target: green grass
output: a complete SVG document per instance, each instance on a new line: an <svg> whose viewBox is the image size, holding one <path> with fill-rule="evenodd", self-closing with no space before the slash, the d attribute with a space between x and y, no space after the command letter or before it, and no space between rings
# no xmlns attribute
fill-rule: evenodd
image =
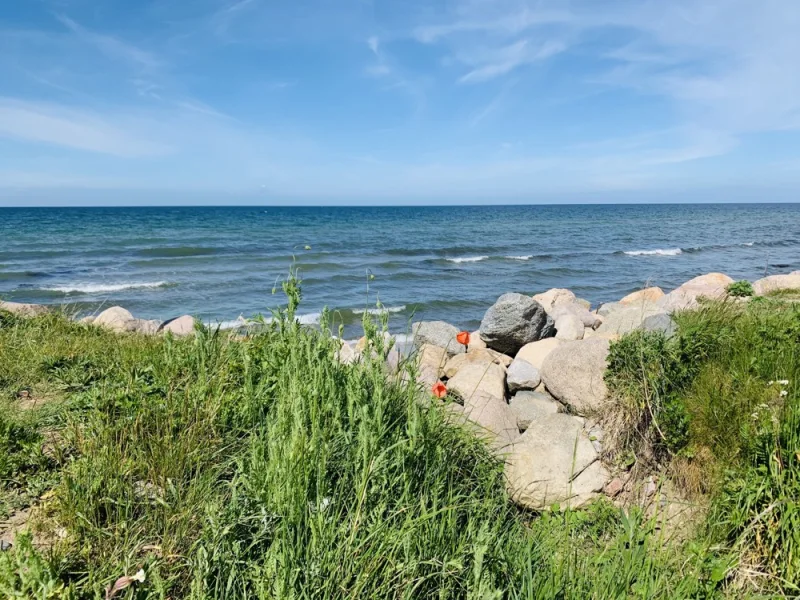
<svg viewBox="0 0 800 600"><path fill-rule="evenodd" d="M584 510L536 515L518 510L507 499L500 460L467 432L448 424L446 412L426 405L415 386L407 384L409 364L397 376L386 372L379 324L365 323L377 355L348 366L336 361L337 342L324 327L321 333L301 326L293 320L300 288L288 281L289 307L262 331L240 339L205 329L188 339L118 336L53 315L29 319L0 315L0 396L5 404L0 439L3 480L0 496L12 510L30 502L37 504L36 544L24 540L0 555L0 598L100 598L117 578L144 569L146 581L123 590L116 598L353 598L586 599L743 597L748 589L788 590L793 572L790 522L763 526L754 516L793 489L794 458L758 479L765 491L755 495L759 451L788 447L778 433L745 447L744 436L709 441L713 449L734 440L741 448L723 459L734 475L719 474L720 494L714 505L714 524L689 541L668 543L654 518L601 501ZM682 319L678 351L665 341L648 338L649 364L670 353L667 372L680 374L680 386L659 389L658 417L687 398L702 398L703 372L715 365L745 367L724 357L730 339L738 340L740 317L711 313ZM775 356L751 359L752 377L771 378L793 359L779 350L794 335L788 311L776 333L765 315L760 338ZM617 350L613 389L625 389L632 407L653 404L649 384L660 379L657 370L637 382L636 362L625 363ZM702 442L697 427L713 418L685 405L685 438L659 452L685 457ZM748 561L772 577L749 588L734 578L730 556L746 548ZM23 389L48 401L32 410L18 410ZM763 554L766 531L784 544L774 557ZM795 518L784 503L768 515ZM740 394L740 373L731 373L729 388ZM639 433L651 431L650 424L637 423ZM778 421L787 418L787 398ZM682 365L687 356L701 364Z"/></svg>

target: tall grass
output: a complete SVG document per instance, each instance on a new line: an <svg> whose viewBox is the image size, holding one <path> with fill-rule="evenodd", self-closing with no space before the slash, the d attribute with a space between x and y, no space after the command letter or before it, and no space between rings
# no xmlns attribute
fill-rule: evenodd
<svg viewBox="0 0 800 600"><path fill-rule="evenodd" d="M623 511L604 501L586 510L535 514L519 511L507 498L501 460L480 440L448 422L447 415L414 386L412 365L403 365L397 377L387 370L381 323L366 322L374 353L349 366L336 361L338 342L323 325L321 332L301 326L294 318L300 291L296 280L288 280L289 306L262 330L242 338L203 328L187 339L117 336L55 316L23 320L5 314L0 322L0 372L6 372L0 391L9 410L2 414L8 427L29 427L22 446L14 446L7 434L0 450L22 475L1 490L3 497L27 487L37 474L45 473L53 491L40 500L40 489L27 491L39 507L36 545L24 540L0 555L0 597L100 598L117 578L143 569L147 578L117 595L129 598L333 598L468 598L472 599L701 598L721 595L727 573L724 561L702 539L684 547L669 546L651 521L635 510ZM48 433L55 432L60 454L50 464L24 458ZM23 413L14 410L22 388L51 398L51 403Z"/></svg>

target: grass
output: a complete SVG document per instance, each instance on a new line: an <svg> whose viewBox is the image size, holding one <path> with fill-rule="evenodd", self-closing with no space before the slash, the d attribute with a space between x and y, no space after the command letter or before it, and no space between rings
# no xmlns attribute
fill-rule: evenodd
<svg viewBox="0 0 800 600"><path fill-rule="evenodd" d="M468 432L448 424L446 412L428 403L414 384L411 364L395 375L387 371L381 323L364 322L375 353L352 365L337 362L337 340L328 332L301 327L293 317L301 294L296 280L287 281L288 307L261 331L240 339L204 328L188 339L119 336L54 315L25 319L0 314L0 424L0 497L7 513L33 503L36 538L21 538L11 551L0 553L0 596L14 598L102 598L117 578L144 570L145 580L120 591L116 598L380 598L559 599L743 597L749 590L789 591L795 576L789 493L794 493L795 462L787 453L791 442L776 431L748 445L749 435L709 436L698 427L713 425L712 380L703 373L714 368L745 369L753 381L796 376L790 368L793 311L778 311L780 322L760 313L744 317L712 312L681 319L680 343L647 337L615 346L612 387L642 412L646 406L657 419L635 421L639 434L651 435L653 422L664 428L669 406L683 407L684 436L656 451L669 464L733 443L740 446L709 469L719 481L712 522L689 541L668 543L654 518L634 508L624 511L603 500L585 510L534 514L518 510L507 499L500 460ZM757 342L774 352L744 365L726 355L733 343ZM641 346L656 370L641 377L636 361L624 361L619 348L634 352ZM774 414L789 435L788 414L798 392L792 385ZM733 555L764 576L753 584L740 580L745 568L731 569ZM719 393L748 394L737 369ZM756 458L781 447L781 466ZM675 386L660 383L663 374L679 373ZM23 410L31 396L44 401ZM780 550L764 550L772 541L782 543ZM741 399L736 414L747 411Z"/></svg>

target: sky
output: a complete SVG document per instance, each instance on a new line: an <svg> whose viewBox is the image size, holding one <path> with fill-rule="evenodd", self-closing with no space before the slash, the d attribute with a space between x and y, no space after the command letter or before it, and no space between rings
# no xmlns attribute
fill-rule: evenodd
<svg viewBox="0 0 800 600"><path fill-rule="evenodd" d="M10 0L0 3L0 205L154 203L372 204L639 201L800 201L800 2L793 0L133 0Z"/></svg>

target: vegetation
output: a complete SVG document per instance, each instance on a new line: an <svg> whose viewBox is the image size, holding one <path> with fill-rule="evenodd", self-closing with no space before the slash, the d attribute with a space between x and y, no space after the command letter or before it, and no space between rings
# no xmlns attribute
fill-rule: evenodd
<svg viewBox="0 0 800 600"><path fill-rule="evenodd" d="M729 296L736 297L748 297L753 296L754 292L752 283L746 280L741 280L730 284L726 290Z"/></svg>
<svg viewBox="0 0 800 600"><path fill-rule="evenodd" d="M670 341L656 335L635 335L614 345L609 381L633 428L623 451L638 452L646 440L654 462L667 466L676 478L697 468L716 482L699 490L710 506L708 524L685 541L668 541L656 518L636 508L621 510L605 500L583 510L535 515L518 510L507 500L500 461L477 439L447 422L447 410L427 407L408 378L409 364L396 376L386 372L382 323L364 322L374 354L350 366L336 361L337 341L328 331L301 327L294 318L300 288L288 281L289 306L259 332L240 338L202 328L190 339L119 336L54 315L26 319L0 314L0 506L5 516L33 504L33 537L20 537L11 550L0 553L0 598L468 598L472 599L739 598L751 592L796 593L797 572L797 435L799 311L769 300L744 307L721 305L679 318L680 333ZM141 571L141 576L112 592L114 581Z"/></svg>

